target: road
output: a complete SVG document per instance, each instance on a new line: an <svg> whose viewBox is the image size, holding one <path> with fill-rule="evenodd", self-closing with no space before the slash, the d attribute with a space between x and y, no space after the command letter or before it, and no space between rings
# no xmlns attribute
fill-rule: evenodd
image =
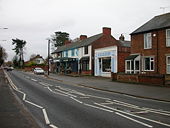
<svg viewBox="0 0 170 128"><path fill-rule="evenodd" d="M35 119L42 128L99 128L145 128L149 127L150 128L154 127L157 128L166 128L170 127L170 103L157 101L146 99L142 99L125 95L100 91L88 88L78 86L71 84L49 79L44 76L35 75L31 73L27 73L13 70L15 71L7 72L9 81L10 81L12 87L17 95L22 101L26 107L31 113Z"/></svg>

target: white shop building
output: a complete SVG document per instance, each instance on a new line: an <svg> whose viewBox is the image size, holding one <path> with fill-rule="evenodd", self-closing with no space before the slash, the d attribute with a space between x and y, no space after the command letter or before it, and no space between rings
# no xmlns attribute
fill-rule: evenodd
<svg viewBox="0 0 170 128"><path fill-rule="evenodd" d="M95 64L94 68L95 66L95 76L111 77L111 72L117 73L117 46L110 46L112 47L107 47L103 48L95 49L95 61L94 66Z"/></svg>

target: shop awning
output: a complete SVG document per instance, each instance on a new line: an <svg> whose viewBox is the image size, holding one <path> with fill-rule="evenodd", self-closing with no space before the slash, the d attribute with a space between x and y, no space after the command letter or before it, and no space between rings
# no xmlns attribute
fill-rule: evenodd
<svg viewBox="0 0 170 128"><path fill-rule="evenodd" d="M133 60L139 56L140 55L132 55L128 56L125 60Z"/></svg>
<svg viewBox="0 0 170 128"><path fill-rule="evenodd" d="M60 58L60 62L65 62L70 61L68 62L75 61L78 59L76 58L64 57L62 58Z"/></svg>
<svg viewBox="0 0 170 128"><path fill-rule="evenodd" d="M80 61L84 61L89 60L89 56L84 56L86 57L82 57L80 60Z"/></svg>

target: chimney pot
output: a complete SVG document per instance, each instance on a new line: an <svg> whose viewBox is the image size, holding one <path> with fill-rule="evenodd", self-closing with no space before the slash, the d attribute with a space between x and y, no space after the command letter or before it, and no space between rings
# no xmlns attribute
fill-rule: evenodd
<svg viewBox="0 0 170 128"><path fill-rule="evenodd" d="M72 42L70 40L66 40L64 43L64 45L68 45Z"/></svg>
<svg viewBox="0 0 170 128"><path fill-rule="evenodd" d="M103 34L106 35L111 35L111 28L105 27L103 27Z"/></svg>
<svg viewBox="0 0 170 128"><path fill-rule="evenodd" d="M80 35L80 40L82 40L87 39L87 35Z"/></svg>
<svg viewBox="0 0 170 128"><path fill-rule="evenodd" d="M121 36L120 35L119 40L124 41L125 39L124 35L122 33Z"/></svg>

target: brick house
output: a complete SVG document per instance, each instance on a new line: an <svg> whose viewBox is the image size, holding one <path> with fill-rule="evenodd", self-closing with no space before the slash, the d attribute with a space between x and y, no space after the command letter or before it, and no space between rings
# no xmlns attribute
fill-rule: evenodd
<svg viewBox="0 0 170 128"><path fill-rule="evenodd" d="M165 14L156 16L137 29L133 32L131 34L131 55L127 57L125 61L126 65L125 67L126 73L135 74L161 74L159 75L166 74L170 74L170 13Z"/></svg>
<svg viewBox="0 0 170 128"><path fill-rule="evenodd" d="M102 33L89 37L85 35L81 35L79 40L75 42L64 43L66 44L64 46L58 47L56 51L52 53L55 57L54 59L56 63L56 68L60 68L55 71L61 72L64 68L65 72L70 65L71 68L73 73L85 74L98 76L111 77L111 72L117 73L118 72L124 72L125 61L124 61L127 56L129 56L130 52L130 42L124 40L124 36L122 35L120 39L121 40L116 40L111 34L111 28L107 28L105 27L102 29Z"/></svg>

